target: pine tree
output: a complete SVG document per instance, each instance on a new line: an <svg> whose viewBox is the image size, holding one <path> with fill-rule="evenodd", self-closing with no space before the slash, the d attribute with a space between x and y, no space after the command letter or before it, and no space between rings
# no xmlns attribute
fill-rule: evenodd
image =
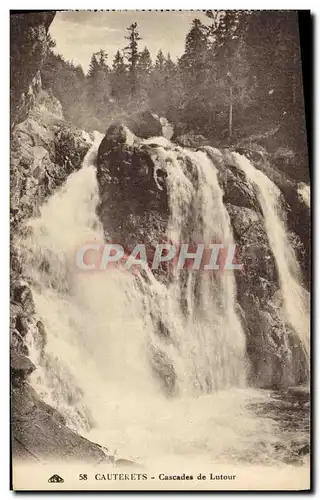
<svg viewBox="0 0 320 500"><path fill-rule="evenodd" d="M186 37L184 53L178 62L178 66L180 77L180 82L182 83L181 96L179 99L179 114L182 121L190 124L194 132L199 133L205 122L208 111L208 105L204 90L204 87L207 76L208 40L208 31L207 27L203 25L199 19L194 19L190 29Z"/></svg>
<svg viewBox="0 0 320 500"><path fill-rule="evenodd" d="M199 19L193 19L192 26L186 37L185 50L183 55L180 60L180 64L183 70L193 74L199 77L199 72L203 71L207 53L208 43L208 32L207 27L203 25Z"/></svg>
<svg viewBox="0 0 320 500"><path fill-rule="evenodd" d="M170 77L171 76L173 76L176 72L176 68L177 70L175 63L172 61L170 53L168 53L164 64L165 74Z"/></svg>
<svg viewBox="0 0 320 500"><path fill-rule="evenodd" d="M166 63L165 57L161 49L160 49L157 54L155 64L155 69L161 73L164 71L165 65L165 61Z"/></svg>
<svg viewBox="0 0 320 500"><path fill-rule="evenodd" d="M99 66L99 64L95 53L94 53L91 58L88 71L88 76L89 78L93 78L96 76Z"/></svg>
<svg viewBox="0 0 320 500"><path fill-rule="evenodd" d="M234 133L235 120L251 103L252 95L255 87L255 83L248 60L247 49L247 43L248 15L247 11L231 10L226 11L211 11L206 14L212 19L213 23L209 30L211 38L210 63L215 69L215 83L208 82L208 88L211 83L211 89L219 96L219 100L216 104L216 110L224 121L225 124L224 129L228 128L228 135L230 139ZM213 97L211 93L208 100L212 100Z"/></svg>
<svg viewBox="0 0 320 500"><path fill-rule="evenodd" d="M137 66L139 59L138 42L141 38L137 29L137 23L135 22L130 25L127 29L129 35L125 37L129 41L129 45L125 47L126 55L129 65L129 75L130 79L131 95L134 96L137 90Z"/></svg>
<svg viewBox="0 0 320 500"><path fill-rule="evenodd" d="M115 55L113 61L112 69L115 75L122 75L126 73L126 66L124 62L124 58L120 52L120 50L118 50Z"/></svg>
<svg viewBox="0 0 320 500"><path fill-rule="evenodd" d="M110 105L110 96L111 94L109 69L107 65L107 54L102 48L101 50L92 55L87 78L86 99L88 107L92 109L94 116L98 118L104 119L105 116Z"/></svg>
<svg viewBox="0 0 320 500"><path fill-rule="evenodd" d="M121 101L125 101L128 96L128 75L126 65L123 57L120 51L118 50L115 55L113 60L111 80L112 80L112 96Z"/></svg>
<svg viewBox="0 0 320 500"><path fill-rule="evenodd" d="M215 52L222 47L229 47L231 54L232 50L232 45L236 45L238 40L242 37L247 27L248 11L242 10L228 10L224 11L219 10L217 11L207 11L206 14L213 22L209 28L209 32L211 36L211 46Z"/></svg>
<svg viewBox="0 0 320 500"><path fill-rule="evenodd" d="M150 53L146 46L143 50L139 55L138 64L138 70L139 74L143 76L150 75L152 70L152 62Z"/></svg>
<svg viewBox="0 0 320 500"><path fill-rule="evenodd" d="M140 54L139 53L139 58L137 68L137 72L138 90L137 94L139 98L139 106L149 106L149 96L151 77L151 73L153 68L151 56L149 51L146 46Z"/></svg>
<svg viewBox="0 0 320 500"><path fill-rule="evenodd" d="M97 54L100 68L105 71L108 72L107 60L108 56L107 52L105 50L101 49L100 50Z"/></svg>

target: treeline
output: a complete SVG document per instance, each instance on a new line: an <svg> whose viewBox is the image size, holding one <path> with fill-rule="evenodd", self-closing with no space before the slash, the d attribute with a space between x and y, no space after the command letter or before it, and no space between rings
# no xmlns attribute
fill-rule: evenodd
<svg viewBox="0 0 320 500"><path fill-rule="evenodd" d="M292 11L231 11L207 11L208 23L204 24L198 19L194 19L186 37L184 54L175 62L160 49L153 62L148 48L144 45L136 23L130 24L124 37L124 47L120 47L111 62L104 49L92 55L88 73L84 74L81 66L76 66L51 52L42 73L44 85L51 88L62 104L66 117L80 127L90 129L95 128L103 132L112 119L121 119L122 115L148 109L157 114L166 116L175 126L177 134L191 132L219 140L232 140L251 133L261 132L289 118L293 135L301 126L303 107L298 26L296 13Z"/></svg>

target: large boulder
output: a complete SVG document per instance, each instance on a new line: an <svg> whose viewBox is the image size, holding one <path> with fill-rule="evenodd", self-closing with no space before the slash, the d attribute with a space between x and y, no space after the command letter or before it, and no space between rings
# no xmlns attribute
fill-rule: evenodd
<svg viewBox="0 0 320 500"><path fill-rule="evenodd" d="M128 127L132 132L132 133L141 138L146 139L152 137L163 136L170 140L174 134L174 130L172 124L164 117L158 116L158 115L147 110L146 110L127 116L122 116L122 123Z"/></svg>
<svg viewBox="0 0 320 500"><path fill-rule="evenodd" d="M106 134L99 147L97 162L97 174L100 196L100 203L98 212L104 226L106 238L118 243L129 249L139 243L151 244L159 241L164 236L168 214L168 199L165 181L166 172L160 169L156 169L151 155L153 150L151 146L143 144L124 124L114 124L107 130Z"/></svg>
<svg viewBox="0 0 320 500"><path fill-rule="evenodd" d="M153 114L151 111L146 110L135 114L131 116L126 119L125 123L130 130L137 136L141 138L148 138L162 135L162 125L158 116Z"/></svg>

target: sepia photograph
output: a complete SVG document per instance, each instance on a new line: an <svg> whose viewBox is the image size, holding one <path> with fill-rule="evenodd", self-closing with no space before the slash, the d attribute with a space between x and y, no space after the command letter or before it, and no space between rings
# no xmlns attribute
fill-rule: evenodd
<svg viewBox="0 0 320 500"><path fill-rule="evenodd" d="M11 489L21 491L310 491L310 394L311 372L310 340L311 246L310 141L307 125L310 65L307 33L312 31L310 10L10 10L10 321Z"/></svg>

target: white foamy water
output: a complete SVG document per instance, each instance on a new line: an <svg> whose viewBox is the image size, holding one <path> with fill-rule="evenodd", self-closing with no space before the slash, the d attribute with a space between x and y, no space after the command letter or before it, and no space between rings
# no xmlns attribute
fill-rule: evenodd
<svg viewBox="0 0 320 500"><path fill-rule="evenodd" d="M257 189L258 198L264 217L265 226L271 249L273 253L277 267L285 315L288 321L292 326L300 338L304 347L307 359L309 359L310 342L309 341L309 293L302 287L299 264L294 251L288 237L284 221L284 216L281 209L280 197L281 193L278 187L261 171L255 168L251 162L244 156L234 152L233 155L239 168L245 173L247 178Z"/></svg>
<svg viewBox="0 0 320 500"><path fill-rule="evenodd" d="M119 455L149 463L160 460L219 461L247 460L248 456L258 454L260 462L269 459L270 452L278 438L272 420L258 418L247 406L248 402L265 400L265 393L245 388L246 364L244 335L236 312L234 272L215 273L181 272L175 270L169 287L161 283L149 272L148 279L117 268L103 272L82 272L75 266L75 252L83 245L91 241L103 242L103 229L95 211L99 199L94 160L101 137L97 138L80 171L73 173L62 188L52 196L42 208L40 217L31 221L32 234L20 244L25 257L25 268L31 282L37 312L43 321L47 334L47 343L44 356L40 356L33 340L29 339L32 358L38 369L31 376L32 385L45 401L61 412L70 427ZM169 142L161 141L156 151L159 167L165 165L168 174L170 213L168 238L178 242L190 235L194 241L232 243L232 232L228 215L223 204L215 167L204 153L184 150L169 151ZM163 378L175 375L174 390L169 395L163 387ZM160 320L170 333L170 339L161 339L156 324ZM158 356L157 375L151 368L154 356Z"/></svg>
<svg viewBox="0 0 320 500"><path fill-rule="evenodd" d="M310 190L310 186L306 184L303 182L299 182L298 187L297 189L299 198L303 201L308 208L310 208L311 200Z"/></svg>
<svg viewBox="0 0 320 500"><path fill-rule="evenodd" d="M206 391L226 388L230 385L240 387L245 385L246 373L245 339L240 322L235 312L236 302L236 292L234 274L230 271L217 272L195 271L186 272L175 269L173 283L160 294L160 300L153 301L160 304L159 314L172 332L172 338L179 351L175 357L179 386L188 394L195 388ZM204 152L194 152L178 148L174 150L165 150L160 144L152 160L167 170L170 214L168 225L168 239L175 244L183 243L220 243L226 247L233 243L232 231L228 214L222 200L223 194L217 180L217 170ZM185 300L185 307L181 309L181 300Z"/></svg>

